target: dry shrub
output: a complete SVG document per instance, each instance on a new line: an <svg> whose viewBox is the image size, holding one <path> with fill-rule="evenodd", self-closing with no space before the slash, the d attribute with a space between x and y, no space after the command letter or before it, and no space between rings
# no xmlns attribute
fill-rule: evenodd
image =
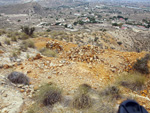
<svg viewBox="0 0 150 113"><path fill-rule="evenodd" d="M90 108L92 105L92 100L89 95L85 94L80 94L82 95L78 95L78 96L74 98L73 103L73 107L77 109L83 109Z"/></svg>
<svg viewBox="0 0 150 113"><path fill-rule="evenodd" d="M87 93L91 90L91 86L87 84L81 84L78 89L81 94L86 94Z"/></svg>
<svg viewBox="0 0 150 113"><path fill-rule="evenodd" d="M31 108L29 108L27 113L47 113L51 112L52 109L55 104L61 102L62 98L63 98L62 93L62 92L56 85L56 84L51 83L47 83L38 88L36 92L35 91L35 96L33 98L35 101L36 102L29 107Z"/></svg>
<svg viewBox="0 0 150 113"><path fill-rule="evenodd" d="M25 40L31 38L26 34L24 33L20 33L19 38L20 39Z"/></svg>
<svg viewBox="0 0 150 113"><path fill-rule="evenodd" d="M4 44L10 45L10 40L6 38L4 42L6 43Z"/></svg>
<svg viewBox="0 0 150 113"><path fill-rule="evenodd" d="M148 66L148 62L150 58L150 54L146 54L145 57L141 58L142 59L137 59L137 61L134 65L133 68L137 71L143 74L149 74L150 73L149 70Z"/></svg>
<svg viewBox="0 0 150 113"><path fill-rule="evenodd" d="M120 97L120 91L118 87L114 85L110 86L108 86L99 94L105 96L109 96L113 98L117 98L116 99Z"/></svg>
<svg viewBox="0 0 150 113"><path fill-rule="evenodd" d="M22 84L29 85L29 78L24 74L23 73L14 71L15 72L13 72L8 75L8 79L13 83L18 84Z"/></svg>
<svg viewBox="0 0 150 113"><path fill-rule="evenodd" d="M61 94L61 92L60 92L56 90L57 91L53 90L51 90L45 94L45 97L43 101L43 104L46 106L50 105L51 106L58 102L60 102L62 97Z"/></svg>
<svg viewBox="0 0 150 113"><path fill-rule="evenodd" d="M1 29L0 29L0 36L4 34L6 34L6 31Z"/></svg>
<svg viewBox="0 0 150 113"><path fill-rule="evenodd" d="M25 40L21 43L20 48L22 50L26 51L28 47L31 48L35 48L34 42L32 40L28 39L29 40Z"/></svg>
<svg viewBox="0 0 150 113"><path fill-rule="evenodd" d="M43 48L39 51L43 54L42 55L49 57L57 57L57 52L53 50L51 50L47 48Z"/></svg>
<svg viewBox="0 0 150 113"><path fill-rule="evenodd" d="M12 38L11 36L11 41L17 41L17 39L14 35Z"/></svg>
<svg viewBox="0 0 150 113"><path fill-rule="evenodd" d="M117 82L121 85L125 87L132 89L130 90L136 90L134 91L141 90L144 86L144 84L146 80L146 77L139 73L134 73L136 72L132 73L123 73L118 77Z"/></svg>
<svg viewBox="0 0 150 113"><path fill-rule="evenodd" d="M57 85L51 84L46 84L44 85L39 88L39 92L37 92L36 97L38 100L39 101L45 105L46 106L50 105L51 106L58 102L60 102L62 98L61 91L60 89L55 86Z"/></svg>

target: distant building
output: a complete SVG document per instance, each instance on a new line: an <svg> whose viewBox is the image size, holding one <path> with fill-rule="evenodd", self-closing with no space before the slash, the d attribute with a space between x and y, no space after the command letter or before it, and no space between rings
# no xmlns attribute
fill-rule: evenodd
<svg viewBox="0 0 150 113"><path fill-rule="evenodd" d="M79 13L74 13L75 16L81 16L81 14Z"/></svg>

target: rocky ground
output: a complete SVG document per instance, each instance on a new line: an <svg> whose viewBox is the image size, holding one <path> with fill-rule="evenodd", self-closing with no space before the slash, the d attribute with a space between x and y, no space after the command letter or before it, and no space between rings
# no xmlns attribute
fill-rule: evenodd
<svg viewBox="0 0 150 113"><path fill-rule="evenodd" d="M50 84L55 83L59 88L63 90L63 94L65 99L63 101L64 103L57 104L52 108L41 112L47 113L49 110L54 113L67 113L65 112L80 113L78 112L88 113L101 111L103 106L105 106L103 112L112 112L110 111L105 111L110 103L112 108L116 109L113 112L117 110L120 103L127 98L131 98L136 100L142 105L150 112L150 88L149 84L150 80L150 74L146 75L146 81L143 89L136 91L126 88L122 86L118 86L121 92L121 98L117 99L114 101L110 102L110 99L108 102L106 101L109 97L102 99L98 96L98 92L104 90L108 86L116 84L116 80L121 74L125 72L127 73L134 70L132 68L137 59L144 57L147 52L143 51L139 53L135 52L122 52L117 49L124 48L117 45L117 40L113 40L110 37L110 43L112 40L114 46L116 45L117 50L110 48L101 48L95 45L77 45L76 43L63 41L58 40L49 38L45 38L41 37L37 38L32 38L36 48L30 48L26 51L21 51L17 58L12 57L12 51L17 48L18 48L21 41L15 42L11 41L10 45L5 44L6 35L1 35L0 40L2 46L0 46L0 107L0 113L26 113L31 105L37 103L33 98L39 87L46 83ZM90 93L91 97L94 101L93 109L83 110L78 110L67 105L64 104L67 99L72 100L77 91L78 87L82 84L86 84L90 85L92 89ZM11 83L7 78L8 74L14 71L21 72L27 75L30 79L30 85L17 84ZM45 49L48 43L51 50L55 50L58 52L56 57L48 57L41 54L39 50L45 47ZM106 37L100 36L99 42L108 43L103 40ZM108 33L104 35L108 38ZM150 69L150 61L148 65ZM43 108L41 105L41 109L47 109Z"/></svg>

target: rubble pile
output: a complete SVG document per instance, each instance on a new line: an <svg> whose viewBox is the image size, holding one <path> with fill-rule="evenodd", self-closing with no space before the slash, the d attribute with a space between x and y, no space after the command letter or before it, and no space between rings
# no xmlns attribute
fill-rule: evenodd
<svg viewBox="0 0 150 113"><path fill-rule="evenodd" d="M46 43L46 48L52 49L53 50L57 50L55 51L59 52L63 51L63 47L57 42L53 41L50 42L50 41Z"/></svg>
<svg viewBox="0 0 150 113"><path fill-rule="evenodd" d="M62 55L62 57L67 58L67 59L79 62L84 62L89 63L100 62L99 55L99 54L103 52L104 51L99 48L95 46L91 46L87 45L89 46L85 46L69 49L71 50L67 52Z"/></svg>

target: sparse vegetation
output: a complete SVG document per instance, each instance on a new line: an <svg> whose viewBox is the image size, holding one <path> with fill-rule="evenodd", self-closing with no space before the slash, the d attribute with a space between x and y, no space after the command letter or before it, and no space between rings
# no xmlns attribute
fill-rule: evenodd
<svg viewBox="0 0 150 113"><path fill-rule="evenodd" d="M91 90L91 86L87 84L81 84L78 89L81 94L86 94L90 91L88 90Z"/></svg>
<svg viewBox="0 0 150 113"><path fill-rule="evenodd" d="M43 104L46 106L50 105L51 106L58 102L60 102L62 97L61 94L61 92L56 90L57 91L53 90L48 91L45 95L45 97L43 101Z"/></svg>
<svg viewBox="0 0 150 113"><path fill-rule="evenodd" d="M119 84L123 86L131 89L132 90L136 90L134 91L141 90L143 88L146 80L145 76L141 75L143 74L132 72L134 73L123 73L120 75L119 75L118 79L115 80L119 83Z"/></svg>
<svg viewBox="0 0 150 113"><path fill-rule="evenodd" d="M0 29L0 36L4 34L6 34L6 31L1 29Z"/></svg>
<svg viewBox="0 0 150 113"><path fill-rule="evenodd" d="M5 44L10 45L10 40L6 38L5 40Z"/></svg>
<svg viewBox="0 0 150 113"><path fill-rule="evenodd" d="M116 85L111 85L113 86L107 86L101 93L101 95L106 96L108 96L112 98L116 98L116 99L120 97L121 93L119 89Z"/></svg>
<svg viewBox="0 0 150 113"><path fill-rule="evenodd" d="M57 57L57 52L53 50L51 50L47 48L44 48L39 51L43 54L42 55L50 57Z"/></svg>
<svg viewBox="0 0 150 113"><path fill-rule="evenodd" d="M28 46L30 48L35 48L34 42L32 40L28 39L28 40L23 41L20 47L22 48L20 49L24 49L27 50Z"/></svg>
<svg viewBox="0 0 150 113"><path fill-rule="evenodd" d="M8 75L8 79L13 83L18 84L22 84L29 85L29 78L24 74L23 73L14 71L15 72L13 72Z"/></svg>
<svg viewBox="0 0 150 113"><path fill-rule="evenodd" d="M43 113L45 108L46 110L46 112L48 112L48 108L47 110L45 107L49 108L47 107L53 107L54 105L55 104L59 102L61 102L62 98L62 90L58 88L55 84L51 83L47 83L45 84L40 87L39 88L34 97L34 98L36 102L36 103L31 106L28 110L28 113L38 113L42 111Z"/></svg>
<svg viewBox="0 0 150 113"><path fill-rule="evenodd" d="M19 39L25 40L30 38L29 37L27 34L23 33L21 33L19 37Z"/></svg>
<svg viewBox="0 0 150 113"><path fill-rule="evenodd" d="M137 59L137 61L134 65L133 68L134 69L139 72L143 74L149 74L148 62L150 59L150 54L146 54L145 57L141 58L142 59Z"/></svg>
<svg viewBox="0 0 150 113"><path fill-rule="evenodd" d="M17 39L14 35L12 38L11 36L11 41L17 41Z"/></svg>
<svg viewBox="0 0 150 113"><path fill-rule="evenodd" d="M12 57L17 58L19 54L20 56L21 52L20 49L15 49L14 51L13 49L12 56Z"/></svg>
<svg viewBox="0 0 150 113"><path fill-rule="evenodd" d="M76 96L73 101L73 107L77 109L83 109L90 108L92 105L92 100L89 95L85 94L81 94L81 95Z"/></svg>

